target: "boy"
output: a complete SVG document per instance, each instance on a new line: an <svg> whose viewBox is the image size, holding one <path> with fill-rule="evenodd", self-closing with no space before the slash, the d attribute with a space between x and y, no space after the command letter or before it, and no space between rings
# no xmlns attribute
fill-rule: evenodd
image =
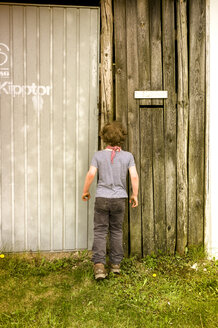
<svg viewBox="0 0 218 328"><path fill-rule="evenodd" d="M110 262L110 271L114 273L120 273L120 263L123 257L122 234L122 227L125 210L125 200L128 196L126 190L126 177L129 169L132 187L132 193L130 203L132 202L132 207L138 207L138 177L133 156L130 152L124 151L120 147L125 139L125 132L121 124L115 121L105 125L102 130L101 135L106 146L104 150L96 152L92 159L90 168L86 176L83 191L82 200L87 201L90 197L89 189L98 169L99 176L95 198L94 221L94 232L93 255L92 260L94 263L94 268L95 280L103 279L108 275L105 269L106 259L106 237L109 229L110 235L110 252L109 256Z"/></svg>

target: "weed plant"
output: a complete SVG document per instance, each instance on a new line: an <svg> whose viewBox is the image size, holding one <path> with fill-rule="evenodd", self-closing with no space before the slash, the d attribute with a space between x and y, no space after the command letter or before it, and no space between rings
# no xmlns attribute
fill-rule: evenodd
<svg viewBox="0 0 218 328"><path fill-rule="evenodd" d="M28 255L22 254L5 254L4 258L0 258L0 327L7 328L11 327L22 328L66 328L83 327L87 328L104 327L131 328L138 327L149 328L174 327L191 328L197 327L218 328L217 285L217 260L208 260L202 250L193 249L184 256L151 255L139 260L135 257L125 258L122 262L122 273L118 276L110 273L107 279L98 282L93 279L93 266L90 259L90 253L86 251L71 253L67 257L52 259L46 258L42 253Z"/></svg>

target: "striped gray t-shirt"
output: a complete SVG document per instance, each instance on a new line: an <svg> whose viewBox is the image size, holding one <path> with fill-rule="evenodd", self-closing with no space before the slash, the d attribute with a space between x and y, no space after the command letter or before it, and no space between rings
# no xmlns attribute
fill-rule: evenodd
<svg viewBox="0 0 218 328"><path fill-rule="evenodd" d="M111 159L111 151L107 150L103 150L95 153L91 161L91 165L97 168L99 174L97 188L95 197L116 198L127 198L128 196L126 190L126 178L128 170L131 166L135 166L134 158L132 153L125 151L121 150L119 153L117 150L112 164Z"/></svg>

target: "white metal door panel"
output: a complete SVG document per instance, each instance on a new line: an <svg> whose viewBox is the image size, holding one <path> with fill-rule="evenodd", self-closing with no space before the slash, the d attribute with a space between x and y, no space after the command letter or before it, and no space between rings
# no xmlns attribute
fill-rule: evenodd
<svg viewBox="0 0 218 328"><path fill-rule="evenodd" d="M89 204L82 202L81 197L84 180L93 154L97 149L98 127L98 58L99 36L99 8L84 8L49 6L15 5L0 5L0 63L1 155L1 185L0 247L1 251L46 250L71 250L91 247L92 241L94 197Z"/></svg>

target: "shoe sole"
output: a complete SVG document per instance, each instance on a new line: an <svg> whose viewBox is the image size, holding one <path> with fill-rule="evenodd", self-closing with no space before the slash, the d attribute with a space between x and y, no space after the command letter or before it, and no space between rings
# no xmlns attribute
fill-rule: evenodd
<svg viewBox="0 0 218 328"><path fill-rule="evenodd" d="M96 274L95 276L95 280L102 280L106 278L107 276L108 275L104 274L99 273L101 274Z"/></svg>

